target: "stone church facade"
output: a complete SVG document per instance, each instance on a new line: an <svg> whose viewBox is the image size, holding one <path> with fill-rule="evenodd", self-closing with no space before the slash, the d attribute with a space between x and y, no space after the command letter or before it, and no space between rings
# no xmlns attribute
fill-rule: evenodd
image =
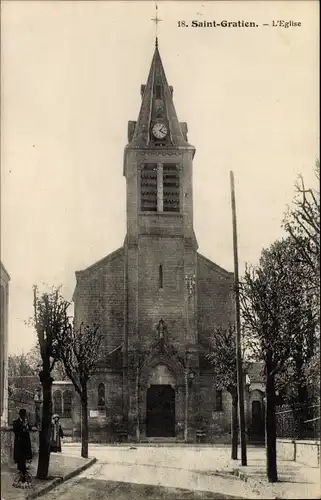
<svg viewBox="0 0 321 500"><path fill-rule="evenodd" d="M230 430L230 403L228 394L216 390L211 366L205 361L209 339L216 327L228 325L233 319L233 275L200 254L193 224L193 160L196 149L188 142L187 125L178 120L173 101L173 88L168 85L157 43L146 84L141 86L141 106L137 122L128 122L128 143L125 148L123 172L127 188L127 231L123 246L86 269L76 272L77 283L74 294L76 324L99 322L103 340L98 370L89 382L89 422L91 439L110 440L122 429L127 429L129 439L146 439L151 438L196 440L196 430L203 429L209 441Z"/></svg>

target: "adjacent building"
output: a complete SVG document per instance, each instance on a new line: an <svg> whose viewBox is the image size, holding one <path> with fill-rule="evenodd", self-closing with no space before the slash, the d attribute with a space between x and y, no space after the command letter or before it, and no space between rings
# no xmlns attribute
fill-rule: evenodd
<svg viewBox="0 0 321 500"><path fill-rule="evenodd" d="M8 335L9 291L9 285L10 277L1 261L1 298L0 321L0 366L1 372L0 376L1 380L0 387L0 403L1 427L6 427L8 423Z"/></svg>

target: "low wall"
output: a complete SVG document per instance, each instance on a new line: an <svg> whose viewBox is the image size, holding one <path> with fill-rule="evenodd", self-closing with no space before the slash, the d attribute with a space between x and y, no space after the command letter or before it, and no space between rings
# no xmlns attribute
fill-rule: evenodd
<svg viewBox="0 0 321 500"><path fill-rule="evenodd" d="M14 435L12 427L1 428L1 464L8 464L13 462ZM33 455L37 455L39 447L39 431L33 428L30 432L31 443Z"/></svg>
<svg viewBox="0 0 321 500"><path fill-rule="evenodd" d="M282 460L292 460L307 465L311 467L320 467L320 442L312 440L301 440L281 439L277 439L277 457Z"/></svg>

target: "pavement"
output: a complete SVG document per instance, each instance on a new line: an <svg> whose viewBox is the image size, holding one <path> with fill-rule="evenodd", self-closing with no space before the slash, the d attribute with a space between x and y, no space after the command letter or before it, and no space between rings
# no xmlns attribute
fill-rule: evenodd
<svg viewBox="0 0 321 500"><path fill-rule="evenodd" d="M220 446L184 445L169 446L163 445L133 445L127 444L114 446L91 444L89 448L90 455L98 459L81 459L80 454L80 443L64 443L63 454L52 454L49 468L50 479L44 482L35 479L32 490L19 490L12 487L12 479L15 472L15 467L1 472L1 500L19 500L41 496L45 500L74 500L75 498L93 500L111 499L116 500L130 500L138 498L175 500L182 499L238 499L247 498L258 499L305 498L309 499L320 498L320 469L307 467L292 461L278 461L278 483L271 484L266 481L266 464L264 448L247 447L248 465L244 468L238 460L234 461L230 460L230 447L225 445ZM36 462L30 472L35 476Z"/></svg>
<svg viewBox="0 0 321 500"><path fill-rule="evenodd" d="M68 456L68 454L51 454L50 459L48 480L39 480L35 477L37 469L37 456L33 461L30 467L29 471L33 478L32 483L32 487L27 489L23 489L12 487L13 479L17 471L16 464L1 465L1 500L23 500L29 498L36 498L51 490L64 481L70 479L96 462L96 458L82 459L79 452L78 456Z"/></svg>
<svg viewBox="0 0 321 500"><path fill-rule="evenodd" d="M233 462L230 458L230 446L170 446L126 445L112 446L91 444L89 453L97 458L97 462L91 467L43 496L43 500L72 500L77 497L90 500L112 499L117 500L130 500L142 497L150 499L176 499L251 498L255 499L306 498L320 498L320 469L306 467L291 461L278 461L278 470L279 482L273 484L267 483L265 468L265 448L248 447L248 467L242 467L239 459ZM64 455L77 458L80 454L80 444L70 443L64 445Z"/></svg>

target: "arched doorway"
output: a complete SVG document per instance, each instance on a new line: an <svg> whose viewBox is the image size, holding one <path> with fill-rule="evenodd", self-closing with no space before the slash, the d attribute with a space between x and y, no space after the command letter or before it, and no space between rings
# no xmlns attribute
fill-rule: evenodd
<svg viewBox="0 0 321 500"><path fill-rule="evenodd" d="M166 364L157 364L149 374L149 388L147 389L146 400L146 433L147 437L175 437L175 389L172 387L175 386L175 377Z"/></svg>
<svg viewBox="0 0 321 500"><path fill-rule="evenodd" d="M147 403L146 408L147 412L146 433L148 437L175 437L175 390L169 385L151 385L147 391Z"/></svg>
<svg viewBox="0 0 321 500"><path fill-rule="evenodd" d="M58 389L59 390L55 390L53 394L53 412L59 415L60 418L62 415L62 408L63 410L62 401L62 391Z"/></svg>
<svg viewBox="0 0 321 500"><path fill-rule="evenodd" d="M255 400L253 401L252 402L252 433L253 437L257 438L261 438L264 437L264 411L262 406L261 401Z"/></svg>

